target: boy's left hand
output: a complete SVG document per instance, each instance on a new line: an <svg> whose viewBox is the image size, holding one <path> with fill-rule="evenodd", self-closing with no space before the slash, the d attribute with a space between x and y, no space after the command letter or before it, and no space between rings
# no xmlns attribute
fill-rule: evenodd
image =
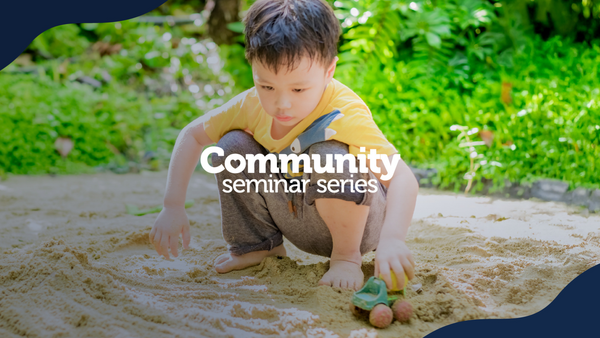
<svg viewBox="0 0 600 338"><path fill-rule="evenodd" d="M392 283L390 271L393 271L397 278L397 288L400 289L404 288L404 276L405 272L409 280L414 279L414 269L415 263L411 252L404 241L394 238L381 238L376 251L375 264L375 275L377 278L381 274L389 290L392 288Z"/></svg>

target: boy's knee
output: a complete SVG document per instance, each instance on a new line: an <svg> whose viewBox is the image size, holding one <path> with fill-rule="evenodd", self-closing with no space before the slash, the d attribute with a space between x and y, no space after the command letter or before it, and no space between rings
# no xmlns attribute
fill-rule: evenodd
<svg viewBox="0 0 600 338"><path fill-rule="evenodd" d="M356 172L351 172L350 168L355 166L357 163L354 155L350 154L348 145L334 140L316 143L309 148L309 155L318 154L320 159L317 163L313 163L312 173L310 175L310 184L306 192L306 203L313 204L316 199L323 198L332 198L339 199L359 204L368 205L367 192L355 189L356 182L361 179L368 180L368 173L360 173L357 168ZM329 170L323 173L316 172L315 168L318 164L322 168L333 168L333 172ZM337 170L339 165L341 170Z"/></svg>
<svg viewBox="0 0 600 338"><path fill-rule="evenodd" d="M329 140L327 141L319 142L312 144L309 148L309 153L312 157L312 154L318 154L322 155L329 154L349 154L349 147L347 144L334 140ZM321 162L324 163L323 155Z"/></svg>
<svg viewBox="0 0 600 338"><path fill-rule="evenodd" d="M231 154L244 154L247 150L248 144L255 141L253 137L247 133L241 130L232 130L227 133L221 138L217 144L218 147L222 148L224 152L224 156L227 156Z"/></svg>
<svg viewBox="0 0 600 338"><path fill-rule="evenodd" d="M332 179L341 180L357 180L361 178L360 172L352 173L349 168L355 164L355 159L354 155L350 154L348 145L335 140L331 140L313 144L309 149L309 154L311 158L313 154L319 154L319 159L318 164L320 168L333 167L333 172L317 173L314 167L312 168L311 181L317 182L320 179L324 179L328 181ZM313 167L317 165L317 163L313 163ZM339 166L343 170L337 170Z"/></svg>
<svg viewBox="0 0 600 338"><path fill-rule="evenodd" d="M212 162L212 166L224 165L225 160L229 155L234 154L239 154L244 155L248 152L248 148L251 144L256 142L252 136L245 132L241 130L232 130L227 133L218 141L217 146L223 149L223 156L220 156L214 153L211 157Z"/></svg>

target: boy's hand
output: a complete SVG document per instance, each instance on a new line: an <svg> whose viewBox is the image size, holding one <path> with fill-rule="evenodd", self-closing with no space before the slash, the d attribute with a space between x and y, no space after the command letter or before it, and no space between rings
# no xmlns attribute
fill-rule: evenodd
<svg viewBox="0 0 600 338"><path fill-rule="evenodd" d="M377 278L381 274L389 290L392 288L392 282L390 272L391 271L395 272L397 283L397 288L400 289L404 288L404 276L405 272L409 280L414 279L414 267L415 265L412 254L404 241L394 238L382 238L380 241L376 251L375 266L375 275Z"/></svg>
<svg viewBox="0 0 600 338"><path fill-rule="evenodd" d="M169 208L165 207L159 214L149 235L149 240L154 246L159 255L162 255L169 260L169 247L174 257L178 257L177 246L178 248L179 235L182 234L183 242L183 248L188 250L190 241L190 225L184 207L178 208Z"/></svg>

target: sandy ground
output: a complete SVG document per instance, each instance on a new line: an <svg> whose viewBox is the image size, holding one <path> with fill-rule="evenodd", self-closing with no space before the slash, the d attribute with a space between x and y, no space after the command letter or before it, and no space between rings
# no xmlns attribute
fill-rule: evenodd
<svg viewBox="0 0 600 338"><path fill-rule="evenodd" d="M394 323L386 329L374 330L366 321L355 319L347 308L352 292L316 285L328 266L327 260L303 253L286 242L289 258L268 258L258 266L223 275L215 273L210 262L227 247L221 237L218 197L214 178L198 173L192 178L188 195L196 204L188 210L192 234L192 248L170 262L159 256L146 242L156 214L137 217L126 214L124 204L150 207L161 203L167 172L122 175L104 174L58 177L12 177L0 185L0 337L225 337L302 336L333 337L421 337L443 326L459 321L480 318L502 318L526 316L542 309L575 277L600 261L600 215L589 215L562 204L534 201L506 201L421 190L409 236L409 245L417 259L417 276L410 284L423 284L419 294L409 286L407 297L416 310L409 324ZM367 254L363 266L366 277L373 273L373 254Z"/></svg>

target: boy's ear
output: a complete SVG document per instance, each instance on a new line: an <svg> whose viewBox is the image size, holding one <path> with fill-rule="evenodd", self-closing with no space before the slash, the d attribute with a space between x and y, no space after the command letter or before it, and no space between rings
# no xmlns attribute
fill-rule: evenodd
<svg viewBox="0 0 600 338"><path fill-rule="evenodd" d="M335 56L328 68L326 72L326 77L329 79L333 78L334 73L336 68L336 64L339 59L337 56Z"/></svg>

